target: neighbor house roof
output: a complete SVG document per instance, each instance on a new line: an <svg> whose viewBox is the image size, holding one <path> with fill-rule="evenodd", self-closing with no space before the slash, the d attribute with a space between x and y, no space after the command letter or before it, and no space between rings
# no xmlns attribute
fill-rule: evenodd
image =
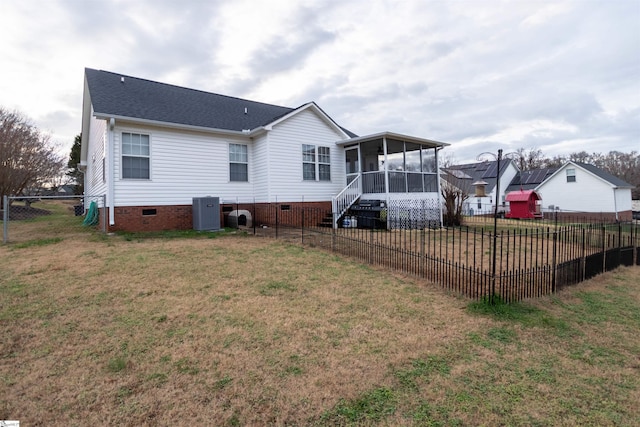
<svg viewBox="0 0 640 427"><path fill-rule="evenodd" d="M297 108L284 107L162 83L111 72L85 68L86 83L95 116L138 119L149 122L165 123L240 132L248 131L265 126L288 114L294 112ZM354 134L340 127L348 136L354 136Z"/></svg>
<svg viewBox="0 0 640 427"><path fill-rule="evenodd" d="M519 172L507 187L505 191L516 191L521 189L526 190L534 189L557 171L559 168L544 168L542 169L537 169Z"/></svg>
<svg viewBox="0 0 640 427"><path fill-rule="evenodd" d="M590 164L575 162L571 162L583 168L602 179L610 183L615 187L622 188L635 188L634 186L611 174Z"/></svg>
<svg viewBox="0 0 640 427"><path fill-rule="evenodd" d="M477 181L484 181L488 184L485 186L487 194L492 191L496 184L498 174L497 171L497 161L488 161L484 162L450 166L443 169L446 174L442 175L444 179L469 194L474 191L472 184ZM500 170L500 175L502 175L512 161L508 158L501 161Z"/></svg>

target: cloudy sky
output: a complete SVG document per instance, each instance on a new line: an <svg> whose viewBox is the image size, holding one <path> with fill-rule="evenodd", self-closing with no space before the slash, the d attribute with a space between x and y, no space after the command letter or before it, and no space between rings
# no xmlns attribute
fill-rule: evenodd
<svg viewBox="0 0 640 427"><path fill-rule="evenodd" d="M513 1L491 0L336 0L297 1L291 0L1 0L0 5L0 106L25 113L68 152L75 135L80 132L84 67L94 68L243 98L292 107L314 100L337 122L361 136L386 130L450 143L449 152L459 161L472 160L482 151L540 148L547 157L579 151L598 152L640 150L640 0L527 0Z"/></svg>

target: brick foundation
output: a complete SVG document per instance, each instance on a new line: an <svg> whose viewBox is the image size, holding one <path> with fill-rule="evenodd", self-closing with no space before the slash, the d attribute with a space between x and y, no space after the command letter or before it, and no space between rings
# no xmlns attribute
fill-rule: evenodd
<svg viewBox="0 0 640 427"><path fill-rule="evenodd" d="M588 212L563 212L561 211L557 213L559 220L582 222L604 222L608 223L616 221L616 212L610 212L592 213ZM632 219L632 211L624 211L622 212L618 212L618 220L622 222L631 221ZM545 212L545 219L552 219L555 217L555 213L549 212Z"/></svg>
<svg viewBox="0 0 640 427"><path fill-rule="evenodd" d="M191 205L173 205L169 206L138 206L116 207L114 211L115 225L107 227L109 232L124 231L132 232L172 230L187 230L193 228L193 214ZM303 218L306 226L315 222L324 215L331 212L331 202L258 203L221 204L220 213L220 224L224 227L225 215L234 210L245 210L250 212L254 226L269 225L275 225L277 221L280 225L289 226L301 226ZM101 218L107 218L106 212L101 211ZM303 213L301 208L305 208Z"/></svg>
<svg viewBox="0 0 640 427"><path fill-rule="evenodd" d="M185 230L193 228L192 212L192 205L174 205L170 206L138 206L116 207L114 211L114 215L115 225L109 227L109 231L127 231L131 232L148 231L177 230Z"/></svg>

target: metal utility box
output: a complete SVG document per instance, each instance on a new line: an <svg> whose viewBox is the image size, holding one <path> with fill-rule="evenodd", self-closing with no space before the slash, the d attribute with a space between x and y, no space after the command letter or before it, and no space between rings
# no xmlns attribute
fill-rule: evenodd
<svg viewBox="0 0 640 427"><path fill-rule="evenodd" d="M220 210L219 197L201 197L199 198L193 198L192 208L193 214L193 229L199 231L217 231L221 229L220 224Z"/></svg>

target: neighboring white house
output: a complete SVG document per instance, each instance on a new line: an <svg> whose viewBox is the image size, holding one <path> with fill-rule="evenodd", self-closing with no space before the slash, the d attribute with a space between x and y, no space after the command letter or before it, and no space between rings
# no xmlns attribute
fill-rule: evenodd
<svg viewBox="0 0 640 427"><path fill-rule="evenodd" d="M484 215L494 213L497 187L496 185L498 175L500 182L498 198L501 210L505 207L505 197L507 187L518 174L519 170L514 161L510 159L502 159L499 174L497 168L497 161L490 161L459 165L454 165L443 169L443 179L462 190L468 196L462 205L464 215ZM484 196L478 194L477 188L484 186Z"/></svg>
<svg viewBox="0 0 640 427"><path fill-rule="evenodd" d="M214 196L226 201L297 204L322 208L334 213L334 223L361 197L377 198L390 205L396 200L428 200L441 207L437 172L438 151L447 144L426 139L386 132L360 137L340 126L312 101L294 109L215 94L87 68L85 72L82 126L81 167L85 175L85 195L106 194L106 211L110 230L146 230L191 228L193 197Z"/></svg>
<svg viewBox="0 0 640 427"><path fill-rule="evenodd" d="M514 161L506 160L504 166L501 163L500 182L500 210L509 211L508 203L505 204L505 197L509 192L523 190L535 190L542 198L542 212L559 211L567 215L581 214L619 220L630 220L632 214L631 195L632 185L592 165L570 161L558 168L551 168L519 171ZM463 205L463 213L467 215L490 214L494 213L495 187L497 166L495 161L451 166L444 169L443 179L463 190L468 196ZM475 196L477 183L485 182L486 197Z"/></svg>
<svg viewBox="0 0 640 427"><path fill-rule="evenodd" d="M592 165L569 161L559 168L534 189L542 196L543 209L550 210L557 209L569 213L587 213L618 220L631 220L632 202L631 190L634 186Z"/></svg>

